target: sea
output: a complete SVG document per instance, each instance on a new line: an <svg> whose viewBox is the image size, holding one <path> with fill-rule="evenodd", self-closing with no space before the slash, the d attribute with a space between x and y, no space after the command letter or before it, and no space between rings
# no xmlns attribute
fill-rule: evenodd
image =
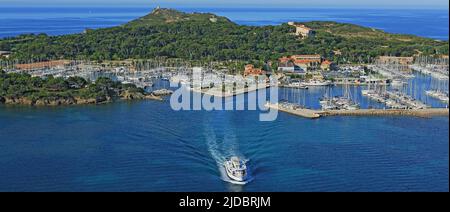
<svg viewBox="0 0 450 212"><path fill-rule="evenodd" d="M237 192L272 191L449 191L449 117L418 118L412 117L331 117L309 120L280 112L274 122L259 122L260 110L228 111L173 111L168 98L163 101L136 101L99 105L48 107L10 106L0 105L0 191L226 191ZM449 10L380 9L252 8L176 8L188 12L210 12L227 17L240 24L259 26L280 24L289 21L325 20L352 23L384 30L388 32L410 34L442 40L448 40L449 30ZM17 8L0 6L0 37L8 37L26 33L46 33L52 35L79 33L88 28L92 29L119 25L151 12L149 8L90 8L86 7L70 8ZM330 88L312 88L308 90L279 89L279 98L316 108L320 107L317 100L327 92L340 96L345 91L341 85ZM247 160L252 180L245 185L236 185L229 182L222 165L225 159L235 154ZM423 90L432 89L435 84L430 77L416 73L402 90L433 107L447 107L447 105L425 95ZM359 87L349 87L352 98L360 103L363 108L384 108L362 96ZM154 85L158 88L170 88L167 82L159 81Z"/></svg>

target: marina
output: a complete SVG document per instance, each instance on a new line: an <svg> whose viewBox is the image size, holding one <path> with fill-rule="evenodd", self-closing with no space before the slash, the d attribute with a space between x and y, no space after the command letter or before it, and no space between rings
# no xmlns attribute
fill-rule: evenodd
<svg viewBox="0 0 450 212"><path fill-rule="evenodd" d="M280 74L279 105L266 105L281 111L274 122L257 122L261 111L173 111L166 96L158 96L162 101L122 101L111 104L51 107L28 107L0 104L0 133L2 137L2 150L0 154L0 187L2 191L112 192L123 191L149 192L299 192L349 191L356 192L379 191L439 191L448 192L448 104L439 97L448 92L444 84L431 81L439 77L434 68L427 68L429 72L415 70L405 71L415 78L402 77L387 70L392 76L387 78L369 68L373 59L355 64L349 61L360 55L365 60L365 55L348 48L333 49L334 59L339 58L333 70L305 69L297 73L284 73L276 71L276 61L272 61L275 68L265 74ZM341 9L301 8L279 9L275 8L223 9L198 7L185 10L218 13L242 24L261 26L269 24L282 25L290 16L294 21L317 20L347 22L394 33L405 33L437 39L448 40L448 11L430 10ZM41 78L80 76L91 81L103 76L125 84L133 84L149 93L168 95L175 89L172 84L191 86L192 80L192 67L199 66L220 76L239 76L242 72L229 70L221 64L202 63L158 58L153 60L105 61L99 63L83 60L73 62L55 61L54 66L34 70L13 68L18 62L0 60L8 73L28 73ZM87 32L88 36L96 28L120 25L150 12L147 7L94 8L90 9L74 7L68 8L46 8L42 6L32 9L12 8L0 8L3 28L0 36L9 37L24 33L48 33L52 35ZM339 109L323 111L320 102L323 97L344 97L347 90L351 101L359 105L357 110ZM408 101L416 100L428 106L424 109L391 109L387 104L391 93L401 92ZM234 183L229 176L240 175L227 172L225 163L238 155L238 169L244 166L249 178L248 183ZM126 42L123 49L126 55L143 54L152 57L154 51L137 42L137 48L127 47L134 42ZM212 86L209 78L202 92L215 87L218 97L225 97L219 84ZM245 82L239 79L225 80L230 89L227 95L233 95L233 80L245 88ZM165 55L181 55L185 53L172 51L155 43L156 51L163 50ZM332 81L319 86L306 86L302 83L315 78L320 82ZM21 63L29 64L38 63L48 66L53 64L36 59ZM224 39L223 56L231 54L225 46L235 44ZM257 52L245 52L237 54L244 60ZM376 49L387 54L396 54L387 47ZM315 51L328 53L315 48L302 52L306 54ZM234 65L242 71L246 63ZM171 36L163 37L164 42L170 40ZM195 49L191 49L191 56L196 56ZM254 64L258 68L263 68L262 64ZM226 96L223 100L231 100L231 96ZM111 33L112 39L120 36Z"/></svg>

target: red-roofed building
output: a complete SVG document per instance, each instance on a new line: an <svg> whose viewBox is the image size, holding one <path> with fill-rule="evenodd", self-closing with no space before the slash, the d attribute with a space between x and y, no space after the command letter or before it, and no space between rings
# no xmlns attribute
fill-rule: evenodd
<svg viewBox="0 0 450 212"><path fill-rule="evenodd" d="M51 61L40 62L25 64L19 64L15 65L15 68L19 70L27 70L42 69L58 67L63 67L67 65L70 65L71 61L67 60L53 60Z"/></svg>
<svg viewBox="0 0 450 212"><path fill-rule="evenodd" d="M317 54L313 54L315 55L292 55L290 58L294 60L309 60L321 63L322 59L321 55Z"/></svg>
<svg viewBox="0 0 450 212"><path fill-rule="evenodd" d="M244 75L244 77L251 76L255 76L264 75L267 73L261 69L257 69L253 67L255 66L251 64L249 64L245 66Z"/></svg>
<svg viewBox="0 0 450 212"><path fill-rule="evenodd" d="M293 55L289 57L285 57L279 58L279 65L280 67L287 66L290 62L297 66L306 71L309 69L316 69L322 66L322 59L321 55L316 54L314 55Z"/></svg>
<svg viewBox="0 0 450 212"><path fill-rule="evenodd" d="M321 69L324 70L328 71L332 69L333 65L334 65L332 61L326 60L324 60L321 64Z"/></svg>
<svg viewBox="0 0 450 212"><path fill-rule="evenodd" d="M286 63L292 60L290 59L292 58L284 56L281 58L279 58L279 62L282 63Z"/></svg>

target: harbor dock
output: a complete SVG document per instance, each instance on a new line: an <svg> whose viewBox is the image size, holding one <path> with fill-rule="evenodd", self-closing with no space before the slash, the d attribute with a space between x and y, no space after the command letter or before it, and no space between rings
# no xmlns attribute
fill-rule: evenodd
<svg viewBox="0 0 450 212"><path fill-rule="evenodd" d="M303 117L312 119L319 118L321 115L314 110L301 108L302 109L292 109L278 106L280 105L278 104L273 104L269 103L265 105L268 108L274 109L280 111L295 115Z"/></svg>
<svg viewBox="0 0 450 212"><path fill-rule="evenodd" d="M316 112L322 116L410 116L421 117L426 118L436 116L449 116L449 108L428 108L426 109L370 109L348 110L336 110L324 111Z"/></svg>
<svg viewBox="0 0 450 212"><path fill-rule="evenodd" d="M270 85L266 84L262 84L264 85L256 85L241 89L237 89L233 91L230 91L226 92L221 90L215 89L197 89L191 88L190 90L194 92L205 94L211 96L219 97L224 98L236 96L243 94L249 93L254 91L266 89L270 87Z"/></svg>
<svg viewBox="0 0 450 212"><path fill-rule="evenodd" d="M325 111L321 110L303 109L295 109L280 107L279 104L271 104L267 103L266 107L284 112L306 118L315 119L320 117L331 116L412 116L426 118L436 116L449 116L449 108L438 108L416 109L369 109L347 110L329 110Z"/></svg>

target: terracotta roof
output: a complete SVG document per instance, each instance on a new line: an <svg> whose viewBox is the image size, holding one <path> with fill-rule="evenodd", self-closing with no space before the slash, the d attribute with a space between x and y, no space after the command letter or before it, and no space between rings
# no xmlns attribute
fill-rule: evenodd
<svg viewBox="0 0 450 212"><path fill-rule="evenodd" d="M324 60L322 63L322 64L327 65L331 65L332 63L332 62L328 60Z"/></svg>
<svg viewBox="0 0 450 212"><path fill-rule="evenodd" d="M291 60L291 58L285 57L281 57L283 58L279 58L279 61L283 63L287 62Z"/></svg>
<svg viewBox="0 0 450 212"><path fill-rule="evenodd" d="M54 61L50 61L33 63L25 64L19 64L15 65L16 69L31 69L46 68L60 66L69 64L70 62L66 60L56 60Z"/></svg>
<svg viewBox="0 0 450 212"><path fill-rule="evenodd" d="M307 64L315 62L317 62L317 60L295 60L294 63L299 64Z"/></svg>

